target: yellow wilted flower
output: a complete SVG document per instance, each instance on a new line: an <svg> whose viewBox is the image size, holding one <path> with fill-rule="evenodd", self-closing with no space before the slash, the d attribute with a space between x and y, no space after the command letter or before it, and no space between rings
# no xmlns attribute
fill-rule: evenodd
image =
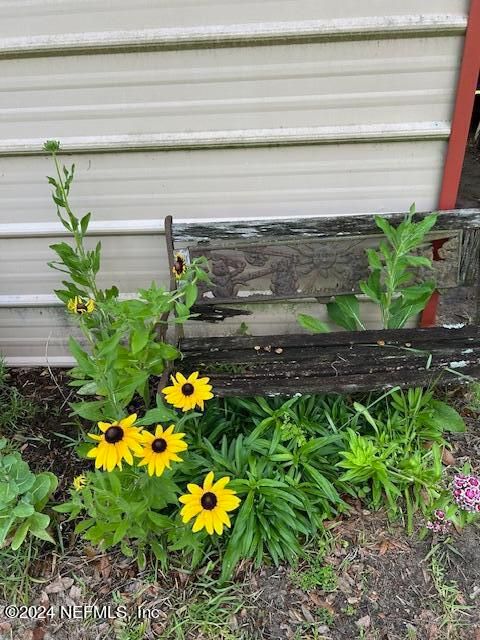
<svg viewBox="0 0 480 640"><path fill-rule="evenodd" d="M79 296L74 296L76 297L70 299L67 304L67 307L70 312L81 315L85 314L89 314L93 312L95 308L95 303L93 299L85 299Z"/></svg>
<svg viewBox="0 0 480 640"><path fill-rule="evenodd" d="M183 255L177 252L174 257L174 261L172 271L176 278L179 279L186 273L187 267L185 259Z"/></svg>
<svg viewBox="0 0 480 640"><path fill-rule="evenodd" d="M76 491L80 491L82 488L86 486L87 482L85 474L80 474L73 479L73 486Z"/></svg>

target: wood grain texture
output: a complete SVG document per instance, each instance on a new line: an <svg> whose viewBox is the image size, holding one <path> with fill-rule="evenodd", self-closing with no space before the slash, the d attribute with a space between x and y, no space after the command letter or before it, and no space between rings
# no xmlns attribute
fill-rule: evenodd
<svg viewBox="0 0 480 640"><path fill-rule="evenodd" d="M350 215L323 216L303 218L273 218L244 220L219 220L206 223L184 223L174 220L173 233L175 244L201 243L206 246L222 240L247 241L277 238L320 238L367 235L378 232L373 214L354 214ZM480 229L480 208L438 211L437 230ZM395 225L401 223L406 213L386 213L380 215ZM430 211L416 213L414 220L419 221L430 215Z"/></svg>
<svg viewBox="0 0 480 640"><path fill-rule="evenodd" d="M352 393L357 391L389 389L397 385L405 387L426 385L439 380L443 383L463 383L471 376L480 376L480 327L468 326L457 329L440 328L428 329L409 329L382 331L344 332L316 335L283 335L260 337L241 336L237 337L204 339L200 342L194 339L182 340L180 344L184 359L178 365L183 372L198 371L210 377L215 395L223 396L238 396L330 392Z"/></svg>

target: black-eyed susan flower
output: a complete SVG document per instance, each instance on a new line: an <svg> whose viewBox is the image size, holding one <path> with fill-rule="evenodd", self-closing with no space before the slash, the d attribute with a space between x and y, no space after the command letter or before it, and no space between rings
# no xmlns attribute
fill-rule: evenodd
<svg viewBox="0 0 480 640"><path fill-rule="evenodd" d="M67 304L67 307L70 312L81 315L85 314L89 314L93 312L95 308L95 304L94 300L90 298L86 299L79 296L74 296L76 297L70 299Z"/></svg>
<svg viewBox="0 0 480 640"><path fill-rule="evenodd" d="M162 425L156 425L155 435L147 431L143 431L141 435L141 441L143 445L142 454L142 459L138 464L138 466L148 465L147 470L149 475L161 476L166 468L170 468L170 461L176 461L180 462L183 460L177 454L184 451L188 448L186 443L181 440L185 437L185 433L174 433L174 425L170 425L164 432Z"/></svg>
<svg viewBox="0 0 480 640"><path fill-rule="evenodd" d="M98 425L102 435L88 434L90 438L98 441L98 445L88 451L87 456L91 458L95 458L95 467L111 471L117 466L122 470L122 459L132 466L133 462L133 453L137 455L142 455L141 436L141 432L139 428L133 426L137 417L136 413L112 423L99 422Z"/></svg>
<svg viewBox="0 0 480 640"><path fill-rule="evenodd" d="M185 412L197 406L202 410L204 409L204 401L211 399L214 396L211 392L212 387L209 383L209 377L198 378L200 372L194 372L187 378L182 374L178 372L175 376L171 376L172 386L166 387L162 390L167 402L180 409Z"/></svg>
<svg viewBox="0 0 480 640"><path fill-rule="evenodd" d="M73 479L73 487L76 491L80 491L82 488L86 486L87 482L87 480L85 474L80 474Z"/></svg>
<svg viewBox="0 0 480 640"><path fill-rule="evenodd" d="M195 484L187 484L189 493L178 498L184 505L181 510L182 521L186 523L196 516L192 531L197 532L205 528L210 535L215 532L220 535L223 533L223 526L230 527L231 523L227 512L236 509L240 503L240 499L236 496L236 492L226 487L231 478L222 476L214 485L214 472L209 472L205 479L202 487Z"/></svg>
<svg viewBox="0 0 480 640"><path fill-rule="evenodd" d="M174 261L172 271L176 278L179 279L186 273L187 267L185 259L183 255L177 252L174 256Z"/></svg>

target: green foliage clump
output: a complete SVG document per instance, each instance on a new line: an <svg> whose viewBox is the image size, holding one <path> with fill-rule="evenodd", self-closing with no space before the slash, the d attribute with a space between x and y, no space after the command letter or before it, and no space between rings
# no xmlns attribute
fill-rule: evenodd
<svg viewBox="0 0 480 640"><path fill-rule="evenodd" d="M201 259L194 260L182 274L177 291L168 291L152 283L149 288L139 290L137 298L129 300L121 299L117 286L101 289L97 282L101 264L101 243L97 242L93 249L87 248L87 236L91 215L90 211L79 219L71 209L69 198L76 167L60 166L57 155L61 145L56 141L48 141L43 148L52 155L57 176L47 178L53 189L52 196L59 220L72 236L72 243L62 242L50 246L59 258L48 264L64 275L63 288L55 291L59 298L77 318L84 337L83 345L71 336L68 346L77 363L71 372L73 386L81 396L96 397L94 401L73 403L71 407L78 416L94 421L108 418L119 419L136 393L141 397L147 407L150 402L150 377L162 375L167 364L181 355L176 347L165 340L169 315L175 313L174 324L182 324L191 316L190 311L198 295L198 282L208 280Z"/></svg>
<svg viewBox="0 0 480 640"><path fill-rule="evenodd" d="M414 222L415 207L413 204L409 213L398 227L394 227L383 216L375 216L376 225L383 232L385 239L380 242L378 249L366 249L370 272L368 279L359 283L362 293L380 308L384 329L401 329L411 317L416 315L424 309L435 288L435 282L429 281L413 284L416 268L432 269L431 261L427 258L417 254L427 234L436 223L437 215L432 213L420 222ZM359 300L355 294L336 296L334 301L327 304L327 309L330 320L336 324L350 331L366 328L361 318ZM301 326L314 333L328 332L330 327L311 316L300 313L298 320Z"/></svg>
<svg viewBox="0 0 480 640"><path fill-rule="evenodd" d="M45 541L54 542L47 530L50 523L50 517L43 512L49 498L57 487L57 478L53 473L45 472L38 474L33 474L19 452L13 452L5 453L8 443L6 439L0 439L0 547L11 537L10 545L13 551L21 546L28 534Z"/></svg>
<svg viewBox="0 0 480 640"><path fill-rule="evenodd" d="M119 544L122 552L128 557L135 557L140 568L145 569L147 553L151 551L163 567L167 566L167 549L169 545L177 550L188 545L193 552L203 549L197 543L190 529L164 512L168 506L176 506L180 490L170 472L158 477L150 477L134 466L122 472L117 470L107 473L97 471L86 474L86 485L80 490L71 489L70 500L53 508L58 512L68 514L71 520L83 517L74 530L78 533L82 533L84 538L104 550ZM194 564L200 560L201 555L194 558Z"/></svg>
<svg viewBox="0 0 480 640"><path fill-rule="evenodd" d="M323 567L320 562L310 566L305 570L292 573L292 582L301 589L307 592L313 589L318 589L327 592L333 592L337 589L338 581L337 575L334 568L330 565L323 565Z"/></svg>

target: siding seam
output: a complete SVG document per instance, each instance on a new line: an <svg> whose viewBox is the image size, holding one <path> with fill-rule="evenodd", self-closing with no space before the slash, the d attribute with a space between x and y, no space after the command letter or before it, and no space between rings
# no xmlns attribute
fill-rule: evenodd
<svg viewBox="0 0 480 640"><path fill-rule="evenodd" d="M351 19L316 20L224 25L209 25L202 27L193 27L113 31L18 37L0 39L0 58L91 54L103 52L110 53L133 51L166 50L288 44L312 42L392 38L423 37L464 34L467 23L467 16L446 14L419 14L411 15L360 17Z"/></svg>
<svg viewBox="0 0 480 640"><path fill-rule="evenodd" d="M166 151L203 149L267 147L282 146L343 144L377 142L392 142L434 140L447 140L450 134L450 123L446 121L417 122L349 125L332 126L277 128L179 132L171 133L111 135L100 136L62 137L62 153L101 153L135 151ZM20 156L43 155L43 139L5 139L0 141L0 156Z"/></svg>

